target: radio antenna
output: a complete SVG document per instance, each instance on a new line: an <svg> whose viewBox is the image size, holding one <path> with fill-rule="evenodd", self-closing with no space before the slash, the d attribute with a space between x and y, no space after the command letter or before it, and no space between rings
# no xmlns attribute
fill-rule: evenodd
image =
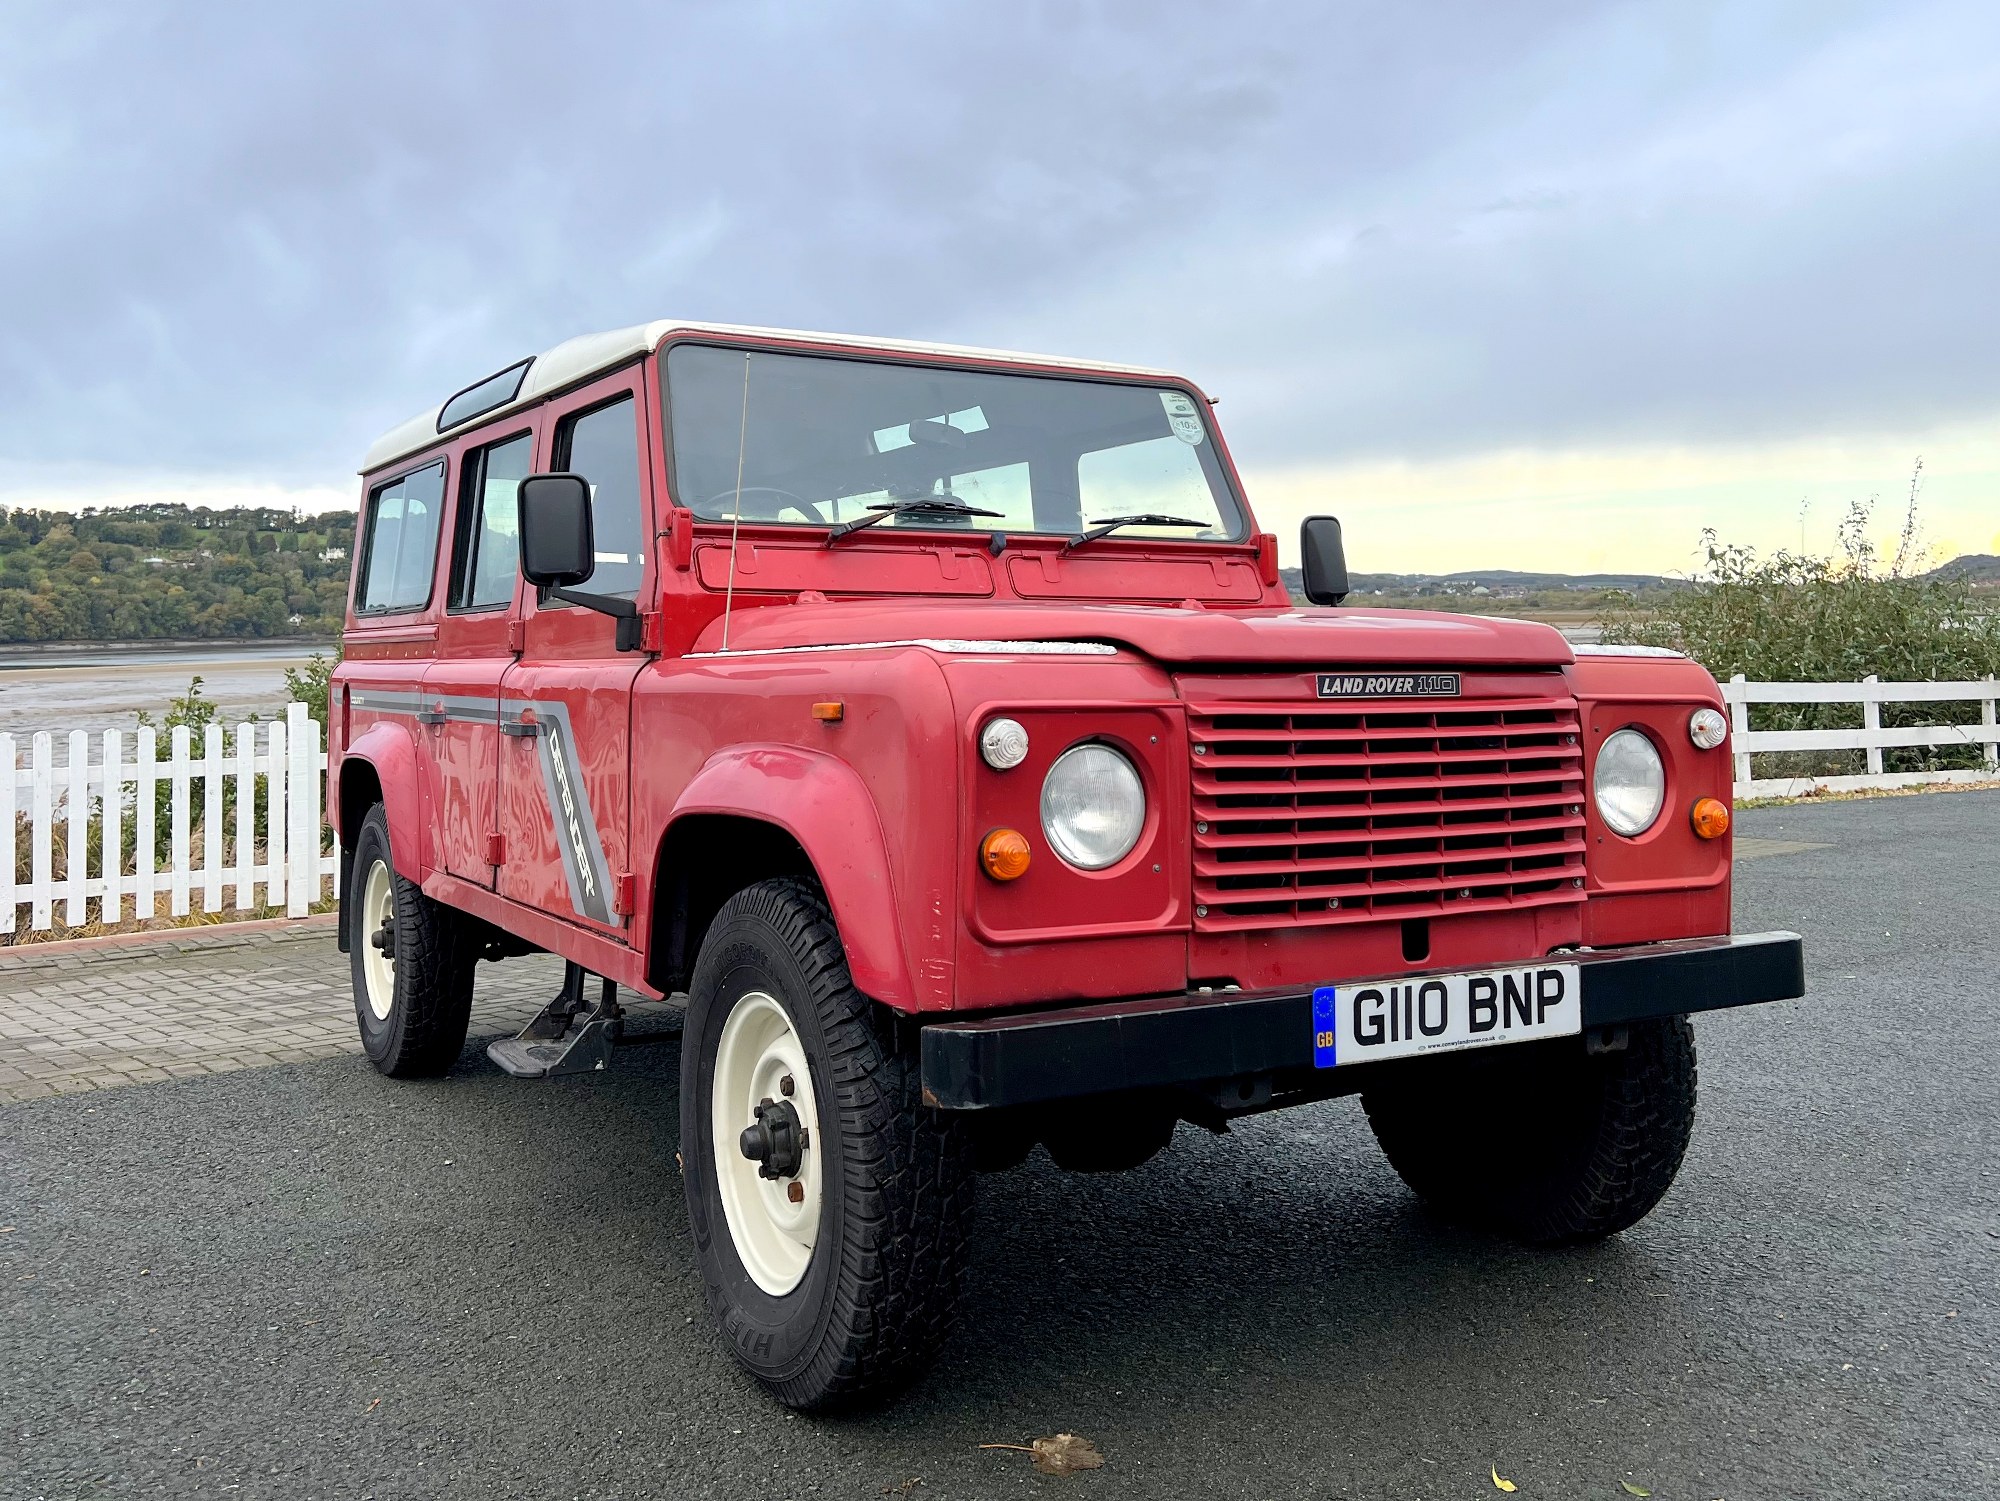
<svg viewBox="0 0 2000 1501"><path fill-rule="evenodd" d="M737 539L740 528L740 506L747 432L747 412L750 383L751 352L746 350L739 434L739 447L730 538L730 550L720 651L727 653L737 559Z"/></svg>

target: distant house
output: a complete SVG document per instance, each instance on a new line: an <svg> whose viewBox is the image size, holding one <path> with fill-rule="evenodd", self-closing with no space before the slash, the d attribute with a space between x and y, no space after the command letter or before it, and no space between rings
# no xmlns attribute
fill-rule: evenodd
<svg viewBox="0 0 2000 1501"><path fill-rule="evenodd" d="M324 549L318 554L320 561L327 562L333 562L343 560L347 557L347 549L343 547L331 546Z"/></svg>

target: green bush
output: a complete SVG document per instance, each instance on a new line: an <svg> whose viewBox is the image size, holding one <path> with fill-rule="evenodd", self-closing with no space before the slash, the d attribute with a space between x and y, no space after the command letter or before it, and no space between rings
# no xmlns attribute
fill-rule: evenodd
<svg viewBox="0 0 2000 1501"><path fill-rule="evenodd" d="M1865 536L1873 505L1856 503L1842 522L1837 558L1781 551L1767 557L1704 533L1705 570L1685 588L1649 599L1643 611L1629 595L1613 603L1600 620L1607 641L1668 647L1687 653L1723 681L1738 673L1753 681L1854 682L1872 674L1886 681L1965 681L2000 675L2000 613L1965 582L1916 571L1922 554L1914 482L1897 553L1885 562ZM1752 729L1856 728L1863 724L1861 705L1751 705ZM1863 751L1763 757L1758 768L1763 775L1826 775L1862 771ZM1885 770L1910 771L1979 766L1982 758L1975 747L1885 750ZM1904 726L1977 721L1976 703L1883 705L1882 724Z"/></svg>

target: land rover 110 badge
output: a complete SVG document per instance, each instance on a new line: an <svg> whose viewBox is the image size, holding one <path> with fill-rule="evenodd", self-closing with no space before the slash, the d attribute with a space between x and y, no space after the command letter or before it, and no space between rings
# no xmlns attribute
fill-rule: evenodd
<svg viewBox="0 0 2000 1501"><path fill-rule="evenodd" d="M1460 675L1456 673L1371 673L1367 674L1317 673L1317 695L1321 698L1454 697L1460 695Z"/></svg>

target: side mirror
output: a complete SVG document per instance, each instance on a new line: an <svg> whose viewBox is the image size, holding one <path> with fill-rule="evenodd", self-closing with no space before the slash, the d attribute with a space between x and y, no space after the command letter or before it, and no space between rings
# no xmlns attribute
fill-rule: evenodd
<svg viewBox="0 0 2000 1501"><path fill-rule="evenodd" d="M585 582L594 574L595 556L590 488L584 477L566 472L531 475L521 481L517 496L522 574L530 583L543 588L564 588Z"/></svg>
<svg viewBox="0 0 2000 1501"><path fill-rule="evenodd" d="M1304 592L1312 604L1334 606L1342 603L1350 591L1340 522L1333 516L1315 516L1304 519L1301 528L1302 569Z"/></svg>

